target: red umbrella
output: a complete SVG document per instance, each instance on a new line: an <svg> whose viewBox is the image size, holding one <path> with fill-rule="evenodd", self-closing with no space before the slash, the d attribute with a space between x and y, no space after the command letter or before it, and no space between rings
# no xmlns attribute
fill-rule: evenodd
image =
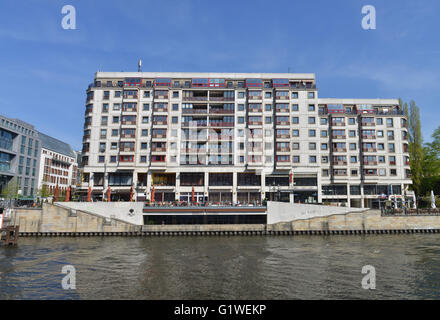
<svg viewBox="0 0 440 320"><path fill-rule="evenodd" d="M66 192L65 202L69 202L70 200L70 196L71 188L69 185Z"/></svg>
<svg viewBox="0 0 440 320"><path fill-rule="evenodd" d="M151 202L155 202L155 188L153 184L151 195Z"/></svg>
<svg viewBox="0 0 440 320"><path fill-rule="evenodd" d="M88 189L87 202L91 202L91 196L92 190L90 186L89 187Z"/></svg>
<svg viewBox="0 0 440 320"><path fill-rule="evenodd" d="M192 203L195 203L195 193L194 186L192 186L192 198L191 196L192 200Z"/></svg>
<svg viewBox="0 0 440 320"><path fill-rule="evenodd" d="M133 187L131 187L130 192L130 202L134 201L133 200Z"/></svg>
<svg viewBox="0 0 440 320"><path fill-rule="evenodd" d="M57 183L54 194L54 202L57 202L58 201L59 193L59 187Z"/></svg>
<svg viewBox="0 0 440 320"><path fill-rule="evenodd" d="M111 187L108 187L107 194L107 202L111 202Z"/></svg>

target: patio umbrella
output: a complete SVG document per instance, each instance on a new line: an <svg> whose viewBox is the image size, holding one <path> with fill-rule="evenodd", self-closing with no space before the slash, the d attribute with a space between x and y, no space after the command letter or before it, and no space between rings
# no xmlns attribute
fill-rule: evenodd
<svg viewBox="0 0 440 320"><path fill-rule="evenodd" d="M111 202L111 187L108 187L107 194L107 202Z"/></svg>
<svg viewBox="0 0 440 320"><path fill-rule="evenodd" d="M88 189L87 202L91 202L91 198L92 190L90 186L89 187Z"/></svg>
<svg viewBox="0 0 440 320"><path fill-rule="evenodd" d="M431 191L431 208L436 208L435 200L435 196L433 191Z"/></svg>
<svg viewBox="0 0 440 320"><path fill-rule="evenodd" d="M134 201L133 200L133 187L131 187L130 192L130 202Z"/></svg>
<svg viewBox="0 0 440 320"><path fill-rule="evenodd" d="M65 202L69 202L70 200L70 195L71 189L69 185L66 192Z"/></svg>
<svg viewBox="0 0 440 320"><path fill-rule="evenodd" d="M193 205L195 202L195 190L193 185L192 188L192 193L191 198Z"/></svg>
<svg viewBox="0 0 440 320"><path fill-rule="evenodd" d="M59 193L59 187L57 183L54 194L54 202L57 202L58 201Z"/></svg>
<svg viewBox="0 0 440 320"><path fill-rule="evenodd" d="M154 201L155 197L155 188L153 184L151 195L151 202L154 202L155 200Z"/></svg>

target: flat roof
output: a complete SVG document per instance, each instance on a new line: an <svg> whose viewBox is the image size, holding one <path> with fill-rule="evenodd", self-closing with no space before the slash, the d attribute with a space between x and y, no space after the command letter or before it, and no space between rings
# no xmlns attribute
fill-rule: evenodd
<svg viewBox="0 0 440 320"><path fill-rule="evenodd" d="M380 98L374 99L363 99L355 98L357 99L345 98L318 98L318 103L325 104L347 104L351 105L360 104L384 105L398 105L400 100L396 99L384 99Z"/></svg>
<svg viewBox="0 0 440 320"><path fill-rule="evenodd" d="M315 73L226 73L204 72L200 73L190 72L102 72L100 71L95 73L95 79L104 78L174 78L215 78L238 79L256 78L269 79L286 79L284 78L295 80L315 80Z"/></svg>

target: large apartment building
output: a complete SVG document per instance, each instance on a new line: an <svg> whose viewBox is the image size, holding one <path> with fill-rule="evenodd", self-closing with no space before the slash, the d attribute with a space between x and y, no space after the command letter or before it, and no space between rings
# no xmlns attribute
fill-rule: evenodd
<svg viewBox="0 0 440 320"><path fill-rule="evenodd" d="M196 73L111 72L96 72L94 81L87 89L82 157L84 167L81 188L85 194L91 187L94 198L104 199L110 186L112 200L127 199L133 189L138 200L150 199L154 193L154 201L190 201L220 203L239 203L260 202L264 199L289 202L312 203L336 202L355 207L376 207L380 199L393 194L404 199L410 180L407 121L396 99L349 99L319 98L314 74L267 73Z"/></svg>

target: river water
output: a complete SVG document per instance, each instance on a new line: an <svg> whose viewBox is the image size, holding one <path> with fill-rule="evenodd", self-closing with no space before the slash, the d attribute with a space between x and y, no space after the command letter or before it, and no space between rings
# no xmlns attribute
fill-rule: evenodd
<svg viewBox="0 0 440 320"><path fill-rule="evenodd" d="M0 299L260 299L440 299L440 234L412 234L405 235L326 236L226 237L153 237L20 238L18 247L0 247ZM361 272L363 265L374 265L376 273L376 290L364 290L360 282L364 276ZM64 265L73 265L76 272L76 290L63 290L61 283L65 275L61 271Z"/></svg>

